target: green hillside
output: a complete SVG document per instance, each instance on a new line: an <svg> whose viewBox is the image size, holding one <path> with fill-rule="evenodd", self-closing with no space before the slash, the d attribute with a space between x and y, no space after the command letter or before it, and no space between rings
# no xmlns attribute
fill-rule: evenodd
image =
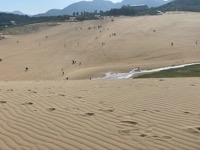
<svg viewBox="0 0 200 150"><path fill-rule="evenodd" d="M159 7L156 8L158 9L165 12L166 11L187 11L200 12L200 0L175 0Z"/></svg>

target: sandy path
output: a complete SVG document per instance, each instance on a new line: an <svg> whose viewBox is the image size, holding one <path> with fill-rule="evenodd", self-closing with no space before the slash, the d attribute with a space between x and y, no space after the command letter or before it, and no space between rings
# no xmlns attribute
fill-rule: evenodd
<svg viewBox="0 0 200 150"><path fill-rule="evenodd" d="M190 79L166 79L162 80L158 79L142 80L99 81L71 81L61 82L57 81L39 82L30 81L18 82L0 82L0 119L0 149L7 150L15 149L19 150L24 149L86 149L95 149L99 150L106 149L132 150L140 149L157 150L155 149L198 150L200 147L200 115L199 106L200 108L199 94L200 86L198 77Z"/></svg>

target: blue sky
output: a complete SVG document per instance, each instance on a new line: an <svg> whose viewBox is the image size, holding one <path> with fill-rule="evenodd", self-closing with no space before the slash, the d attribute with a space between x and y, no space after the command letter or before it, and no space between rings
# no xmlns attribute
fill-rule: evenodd
<svg viewBox="0 0 200 150"><path fill-rule="evenodd" d="M18 10L26 14L31 15L41 13L43 13L49 10L50 9L55 8L60 9L64 8L69 5L76 2L80 1L82 0L0 0L0 11L13 12L11 11ZM111 0L109 1L116 2L120 2L123 0ZM92 1L90 0L84 0L87 1Z"/></svg>

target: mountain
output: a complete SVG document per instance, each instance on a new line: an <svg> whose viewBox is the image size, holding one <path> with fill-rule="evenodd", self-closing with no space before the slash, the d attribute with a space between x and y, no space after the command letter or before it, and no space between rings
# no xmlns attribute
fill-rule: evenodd
<svg viewBox="0 0 200 150"><path fill-rule="evenodd" d="M120 8L124 5L132 5L145 4L149 6L150 7L156 7L167 3L169 1L163 0L123 0L123 1L118 3L114 3L110 1L102 0L95 0L91 1L82 1L75 3L72 4L68 6L63 9L59 10L60 9L53 9L46 12L46 13L35 15L35 17L46 16L50 16L67 15L71 15L75 12L88 12L101 11L99 10L105 11L109 10L113 8ZM170 1L172 0L168 0Z"/></svg>
<svg viewBox="0 0 200 150"><path fill-rule="evenodd" d="M26 15L21 12L17 10L15 11L13 11L12 14L21 15Z"/></svg>
<svg viewBox="0 0 200 150"><path fill-rule="evenodd" d="M200 12L200 0L175 0L173 1L168 3L162 6L158 7L159 10L166 11L177 11L175 10L182 11L187 11Z"/></svg>

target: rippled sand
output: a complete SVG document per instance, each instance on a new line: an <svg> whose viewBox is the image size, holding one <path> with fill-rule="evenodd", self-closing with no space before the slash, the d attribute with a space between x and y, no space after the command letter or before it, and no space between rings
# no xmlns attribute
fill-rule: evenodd
<svg viewBox="0 0 200 150"><path fill-rule="evenodd" d="M200 14L193 13L167 14L160 16L126 17L115 18L114 22L108 18L102 21L91 21L64 23L55 27L44 28L34 33L23 35L7 35L5 39L0 41L0 82L0 150L67 150L79 149L86 150L154 150L200 150L200 102L199 98L200 84L200 78L160 79L135 79L107 81L103 80L89 80L103 75L107 72L127 72L136 67L143 69L149 69L193 62L198 62L200 57L200 43L196 44L196 40L200 40ZM73 59L76 63L72 64ZM103 26L98 29L99 25Z"/></svg>

